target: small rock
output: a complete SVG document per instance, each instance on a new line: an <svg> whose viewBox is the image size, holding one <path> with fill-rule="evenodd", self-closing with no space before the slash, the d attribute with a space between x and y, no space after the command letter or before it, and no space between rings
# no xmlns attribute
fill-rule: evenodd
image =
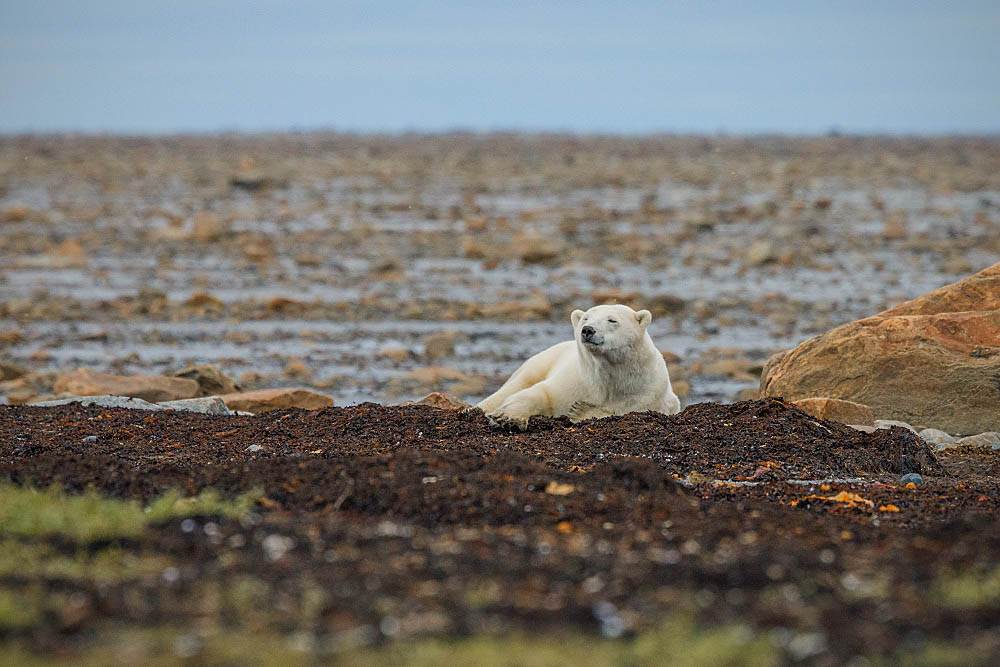
<svg viewBox="0 0 1000 667"><path fill-rule="evenodd" d="M287 362L284 369L284 373L286 377L300 379L306 379L312 376L312 371L304 361L294 357Z"/></svg>
<svg viewBox="0 0 1000 667"><path fill-rule="evenodd" d="M767 263L776 261L777 257L774 245L770 240L759 240L752 243L746 252L746 263L752 266L759 266Z"/></svg>
<svg viewBox="0 0 1000 667"><path fill-rule="evenodd" d="M1000 433L996 432L985 432L979 434L961 438L954 442L954 447L964 448L965 447L989 447L994 450L1000 449Z"/></svg>
<svg viewBox="0 0 1000 667"><path fill-rule="evenodd" d="M27 220L32 213L31 209L24 206L13 206L15 207L8 208L0 212L0 221L5 222L21 222Z"/></svg>
<svg viewBox="0 0 1000 667"><path fill-rule="evenodd" d="M877 429L888 429L894 426L902 427L914 433L918 433L911 425L906 422L895 420L874 420L874 424Z"/></svg>
<svg viewBox="0 0 1000 667"><path fill-rule="evenodd" d="M543 237L536 234L528 233L516 236L512 241L510 246L516 256L520 258L522 262L532 264L540 264L553 263L563 256L563 245L559 239L550 237Z"/></svg>
<svg viewBox="0 0 1000 667"><path fill-rule="evenodd" d="M934 445L951 444L957 441L959 439L941 430L932 428L926 428L917 433L921 438L927 442Z"/></svg>
<svg viewBox="0 0 1000 667"><path fill-rule="evenodd" d="M914 483L916 485L921 485L924 481L921 475L916 473L907 473L901 477L899 481L904 484L910 483Z"/></svg>
<svg viewBox="0 0 1000 667"><path fill-rule="evenodd" d="M199 396L214 396L223 394L234 393L241 391L240 386L214 366L206 364L187 367L181 370L169 373L167 375L196 381L200 388Z"/></svg>
<svg viewBox="0 0 1000 667"><path fill-rule="evenodd" d="M908 216L905 210L895 210L888 213L884 221L883 236L886 240L893 240L906 239L908 232Z"/></svg>
<svg viewBox="0 0 1000 667"><path fill-rule="evenodd" d="M192 238L200 242L207 243L217 241L224 234L224 227L218 216L214 212L208 211L203 211L198 213L193 217L191 234Z"/></svg>
<svg viewBox="0 0 1000 667"><path fill-rule="evenodd" d="M25 369L13 363L4 361L0 361L0 381L6 381L19 378L25 375L26 373Z"/></svg>
<svg viewBox="0 0 1000 667"><path fill-rule="evenodd" d="M162 407L170 410L187 411L209 414L227 415L232 414L226 406L225 402L217 396L211 396L209 397L203 397L164 402L159 404Z"/></svg>
<svg viewBox="0 0 1000 667"><path fill-rule="evenodd" d="M84 406L92 405L106 407L161 411L165 409L159 405L137 398L115 395L103 395L99 396L87 396L68 398L31 403L31 405L42 407L49 407L77 403Z"/></svg>
<svg viewBox="0 0 1000 667"><path fill-rule="evenodd" d="M96 442L98 438L94 435L90 435L83 438L81 442Z"/></svg>
<svg viewBox="0 0 1000 667"><path fill-rule="evenodd" d="M424 342L424 354L427 359L434 360L454 355L457 336L457 332L450 331L448 332L440 332L431 334L425 337Z"/></svg>
<svg viewBox="0 0 1000 667"><path fill-rule="evenodd" d="M455 410L460 410L472 407L469 403L447 395L440 392L433 392L422 398L416 401L411 401L400 404L403 405L428 405L442 409Z"/></svg>
<svg viewBox="0 0 1000 667"><path fill-rule="evenodd" d="M245 451L250 452L258 452L263 450L264 448L263 446L256 444L249 446L245 448Z"/></svg>
<svg viewBox="0 0 1000 667"><path fill-rule="evenodd" d="M869 406L850 401L826 397L814 397L794 401L791 403L811 416L821 419L837 421L846 424L871 426L875 424L874 413Z"/></svg>
<svg viewBox="0 0 1000 667"><path fill-rule="evenodd" d="M99 372L84 368L79 368L74 371L58 376L53 387L56 393L66 392L82 396L105 396L112 395L118 397L126 396L141 399L152 403L197 397L199 393L199 384L192 380L177 377L159 376L122 376Z"/></svg>
<svg viewBox="0 0 1000 667"><path fill-rule="evenodd" d="M472 378L460 370L434 366L428 366L415 369L408 373L404 378L426 385L435 385L445 382L469 381Z"/></svg>
<svg viewBox="0 0 1000 667"><path fill-rule="evenodd" d="M230 410L258 413L274 410L290 408L298 408L310 410L314 410L334 405L332 397L304 388L296 388L290 387L229 394L219 396Z"/></svg>
<svg viewBox="0 0 1000 667"><path fill-rule="evenodd" d="M376 355L377 358L383 358L398 363L402 363L411 359L411 355L410 351L404 348L394 347L380 349Z"/></svg>
<svg viewBox="0 0 1000 667"><path fill-rule="evenodd" d="M702 372L707 375L714 376L724 376L738 380L745 381L759 381L760 373L763 367L759 362L755 362L747 359L729 358L716 361L707 364L702 368Z"/></svg>

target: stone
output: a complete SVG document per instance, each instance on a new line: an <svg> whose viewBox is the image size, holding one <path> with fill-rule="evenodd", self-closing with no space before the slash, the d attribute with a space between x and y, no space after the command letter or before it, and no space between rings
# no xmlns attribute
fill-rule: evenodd
<svg viewBox="0 0 1000 667"><path fill-rule="evenodd" d="M193 217L192 222L191 237L195 240L204 243L208 243L216 241L220 239L224 232L224 227L218 216L214 212L208 211L203 211L198 213Z"/></svg>
<svg viewBox="0 0 1000 667"><path fill-rule="evenodd" d="M916 473L908 473L902 476L901 476L899 481L904 484L912 483L916 485L922 485L924 481L921 475Z"/></svg>
<svg viewBox="0 0 1000 667"><path fill-rule="evenodd" d="M850 428L861 431L867 433L872 433L878 430L875 426L867 425L851 424L847 424Z"/></svg>
<svg viewBox="0 0 1000 667"><path fill-rule="evenodd" d="M312 377L312 371L303 360L296 358L291 358L286 364L284 370L284 374L286 377L298 379L306 379Z"/></svg>
<svg viewBox="0 0 1000 667"><path fill-rule="evenodd" d="M849 401L825 397L814 397L795 401L791 403L811 416L821 419L836 421L845 424L875 426L874 414L869 406Z"/></svg>
<svg viewBox="0 0 1000 667"><path fill-rule="evenodd" d="M11 362L4 361L0 361L0 381L7 381L17 379L25 375L27 370Z"/></svg>
<svg viewBox="0 0 1000 667"><path fill-rule="evenodd" d="M163 402L159 404L161 407L172 410L198 412L200 413L226 415L232 414L222 399L217 396L211 396L207 397L202 397Z"/></svg>
<svg viewBox="0 0 1000 667"><path fill-rule="evenodd" d="M89 266L89 261L85 250L79 240L73 238L69 238L57 245L50 251L50 255L59 258L58 266L66 268L85 268Z"/></svg>
<svg viewBox="0 0 1000 667"><path fill-rule="evenodd" d="M42 407L49 407L77 403L84 406L93 405L103 407L150 410L155 411L161 411L165 409L159 405L142 399L116 395L104 395L100 396L86 396L44 401L32 403L30 405Z"/></svg>
<svg viewBox="0 0 1000 667"><path fill-rule="evenodd" d="M874 420L874 426L878 429L889 429L895 426L903 428L915 433L917 433L916 429L906 422L898 420L884 419Z"/></svg>
<svg viewBox="0 0 1000 667"><path fill-rule="evenodd" d="M265 448L262 446L257 444L253 444L245 448L245 451L253 453L254 452L258 452L263 450Z"/></svg>
<svg viewBox="0 0 1000 667"><path fill-rule="evenodd" d="M33 214L32 210L24 206L16 206L2 210L0 213L0 221L7 223L10 222L21 222L26 220Z"/></svg>
<svg viewBox="0 0 1000 667"><path fill-rule="evenodd" d="M511 246L514 254L523 262L529 264L544 264L556 262L564 253L562 242L555 238L545 237L529 233L519 235L512 239Z"/></svg>
<svg viewBox="0 0 1000 667"><path fill-rule="evenodd" d="M460 399L455 398L439 392L433 392L416 401L403 402L401 405L428 405L442 409L453 410L461 410L471 408L472 405Z"/></svg>
<svg viewBox="0 0 1000 667"><path fill-rule="evenodd" d="M761 377L761 397L781 397L790 401L819 395L868 404L877 418L932 425L950 433L974 433L1000 430L1000 386L995 379L1000 376L1000 262L976 274L868 318L844 324L799 345L794 350L778 353L768 360Z"/></svg>
<svg viewBox="0 0 1000 667"><path fill-rule="evenodd" d="M934 445L945 444L950 444L955 442L959 439L941 430L932 428L926 428L917 433L921 438L927 442Z"/></svg>
<svg viewBox="0 0 1000 667"><path fill-rule="evenodd" d="M183 306L201 315L212 313L217 314L223 312L225 305L223 301L208 293L204 292L196 292L183 302Z"/></svg>
<svg viewBox="0 0 1000 667"><path fill-rule="evenodd" d="M430 360L435 360L454 355L457 336L457 332L450 331L448 332L439 332L431 334L425 337L424 342L424 356Z"/></svg>
<svg viewBox="0 0 1000 667"><path fill-rule="evenodd" d="M716 361L706 364L702 368L702 373L712 376L724 376L738 380L755 381L759 379L762 366L760 363L744 359L734 358L729 358Z"/></svg>
<svg viewBox="0 0 1000 667"><path fill-rule="evenodd" d="M409 350L405 348L395 347L382 348L377 352L376 357L382 359L386 359L398 363L402 363L410 360L412 356Z"/></svg>
<svg viewBox="0 0 1000 667"><path fill-rule="evenodd" d="M405 379L428 385L436 385L446 382L465 382L470 381L471 377L459 370L435 366L427 366L415 369L406 374Z"/></svg>
<svg viewBox="0 0 1000 667"><path fill-rule="evenodd" d="M759 266L767 263L776 261L777 255L773 242L766 240L759 240L752 243L746 251L746 263L752 266Z"/></svg>
<svg viewBox="0 0 1000 667"><path fill-rule="evenodd" d="M908 234L908 216L905 210L895 210L889 212L885 217L883 229L883 238L887 240L896 240L905 239Z"/></svg>
<svg viewBox="0 0 1000 667"><path fill-rule="evenodd" d="M974 447L989 447L994 450L1000 449L1000 433L996 432L985 432L977 435L968 436L957 440L952 445L957 448Z"/></svg>
<svg viewBox="0 0 1000 667"><path fill-rule="evenodd" d="M524 301L514 301L483 305L478 307L479 314L484 318L491 319L519 321L548 318L552 312L552 307L551 303L545 294L537 292Z"/></svg>
<svg viewBox="0 0 1000 667"><path fill-rule="evenodd" d="M219 396L230 410L257 413L280 409L295 408L315 410L331 406L335 403L331 397L305 388L289 387L285 388L267 389L227 394Z"/></svg>
<svg viewBox="0 0 1000 667"><path fill-rule="evenodd" d="M172 377L177 377L195 381L199 386L198 396L202 397L239 392L243 389L233 380L221 372L214 366L205 364L187 367L181 370L166 374Z"/></svg>
<svg viewBox="0 0 1000 667"><path fill-rule="evenodd" d="M55 380L54 389L56 393L66 392L82 396L109 395L125 396L142 399L153 403L195 397L199 395L200 389L198 382L185 378L162 376L120 376L84 368L79 368L71 372L61 375Z"/></svg>

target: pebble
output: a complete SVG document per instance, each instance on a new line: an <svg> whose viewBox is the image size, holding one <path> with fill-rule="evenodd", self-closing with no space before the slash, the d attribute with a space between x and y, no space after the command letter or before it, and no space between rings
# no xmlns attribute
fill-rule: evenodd
<svg viewBox="0 0 1000 667"><path fill-rule="evenodd" d="M1000 450L1000 433L996 432L985 432L979 434L961 438L954 443L953 447L989 447L994 450Z"/></svg>
<svg viewBox="0 0 1000 667"><path fill-rule="evenodd" d="M927 442L934 445L949 444L953 443L958 439L941 430L932 428L926 428L917 433L921 438Z"/></svg>
<svg viewBox="0 0 1000 667"><path fill-rule="evenodd" d="M907 473L901 477L899 481L904 484L910 483L914 483L916 485L922 485L924 481L921 475L916 473Z"/></svg>
<svg viewBox="0 0 1000 667"><path fill-rule="evenodd" d="M262 451L264 448L260 445L255 444L249 446L244 450L250 452L255 452Z"/></svg>
<svg viewBox="0 0 1000 667"><path fill-rule="evenodd" d="M90 435L83 438L81 442L96 442L98 438L94 435Z"/></svg>

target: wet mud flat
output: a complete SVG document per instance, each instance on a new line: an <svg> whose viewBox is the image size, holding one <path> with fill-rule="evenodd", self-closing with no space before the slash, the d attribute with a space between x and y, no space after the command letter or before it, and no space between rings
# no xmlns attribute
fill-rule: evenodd
<svg viewBox="0 0 1000 667"><path fill-rule="evenodd" d="M653 311L651 336L672 357L671 374L684 404L752 397L765 359L831 327L872 314L1000 261L1000 141L994 138L582 136L494 134L368 136L318 133L181 137L0 137L0 356L29 372L27 386L0 388L0 402L23 403L52 395L54 376L80 366L120 374L158 374L211 363L249 389L302 384L331 395L338 405L415 399L437 389L474 402L491 393L528 355L571 337L570 311L616 301ZM452 342L442 349L429 343L442 335Z"/></svg>
<svg viewBox="0 0 1000 667"><path fill-rule="evenodd" d="M221 498L252 497L252 511L229 517L214 513L162 520L137 537L74 543L56 535L22 539L19 544L63 554L108 550L146 567L108 577L0 567L0 592L56 600L34 622L4 629L7 639L47 655L69 655L127 627L203 627L291 636L321 654L424 637L502 636L519 632L629 638L678 613L690 614L699 628L737 623L762 637L782 663L841 664L859 656L891 660L903 651L924 655L955 650L972 665L1000 652L997 506L1000 501L1000 455L991 451L935 454L911 432L898 428L867 433L811 417L778 400L693 405L677 415L636 414L577 424L561 419L537 419L524 434L491 429L481 413L371 404L315 411L280 411L249 417L79 407L0 406L0 478L17 487L58 485L73 494L95 489L100 496L148 502L174 489L189 497L213 489ZM916 473L920 484L904 484L899 477Z"/></svg>

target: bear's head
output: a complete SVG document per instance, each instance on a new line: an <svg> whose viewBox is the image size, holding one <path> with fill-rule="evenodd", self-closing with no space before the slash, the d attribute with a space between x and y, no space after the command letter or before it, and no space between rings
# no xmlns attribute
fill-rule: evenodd
<svg viewBox="0 0 1000 667"><path fill-rule="evenodd" d="M600 305L591 308L585 312L581 310L574 310L571 317L577 342L586 350L594 354L605 355L630 348L641 342L652 319L651 313L647 310L636 311L625 305Z"/></svg>

